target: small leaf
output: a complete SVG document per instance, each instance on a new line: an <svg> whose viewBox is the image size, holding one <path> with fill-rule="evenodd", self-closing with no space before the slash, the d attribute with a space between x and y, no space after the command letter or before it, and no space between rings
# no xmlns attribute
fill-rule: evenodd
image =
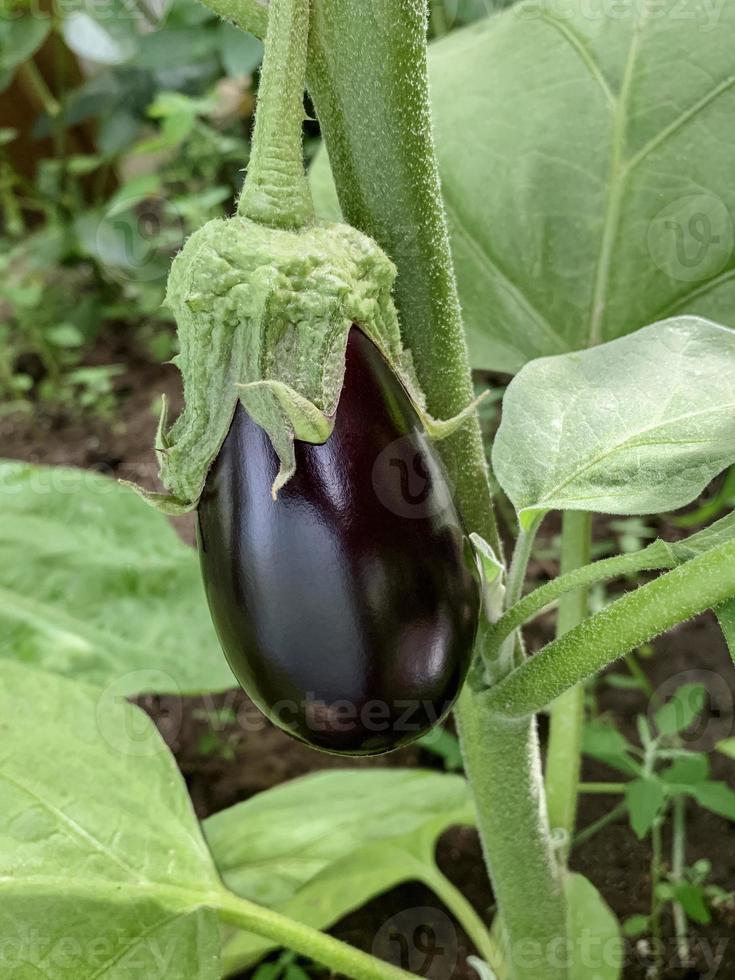
<svg viewBox="0 0 735 980"><path fill-rule="evenodd" d="M647 835L663 808L666 798L665 790L660 781L654 778L644 777L632 781L626 784L626 799L628 806L631 825L638 838L642 839Z"/></svg>
<svg viewBox="0 0 735 980"><path fill-rule="evenodd" d="M724 782L718 781L709 781L692 787L690 791L699 804L712 812L724 817L729 820L735 822L735 791Z"/></svg>
<svg viewBox="0 0 735 980"><path fill-rule="evenodd" d="M623 935L629 938L636 938L646 933L649 927L649 918L645 915L637 914L626 919L622 926L622 931Z"/></svg>
<svg viewBox="0 0 735 980"><path fill-rule="evenodd" d="M556 508L634 515L674 510L692 501L715 475L735 461L735 396L731 379L735 373L735 331L695 317L682 317L664 321L603 345L583 351L535 360L526 365L508 386L503 403L503 418L493 446L493 466L497 479L514 504L523 527L537 515Z"/></svg>
<svg viewBox="0 0 735 980"><path fill-rule="evenodd" d="M689 882L676 883L673 889L673 899L680 904L689 919L701 925L708 925L711 920L711 914L706 902L704 891L700 886Z"/></svg>
<svg viewBox="0 0 735 980"><path fill-rule="evenodd" d="M691 726L701 713L707 700L707 690L702 684L684 684L677 690L672 698L662 707L657 710L654 717L656 726L660 734L666 736L672 736L684 731Z"/></svg>
<svg viewBox="0 0 735 980"><path fill-rule="evenodd" d="M567 976L569 980L615 980L621 977L624 954L624 947L620 934L620 926L615 916L598 891L587 878L578 874L570 874L565 878L564 888L568 912L570 962Z"/></svg>
<svg viewBox="0 0 735 980"><path fill-rule="evenodd" d="M584 729L582 747L584 753L605 763L627 774L635 776L639 773L640 768L630 754L632 747L623 736L613 725L599 721L595 721L586 725Z"/></svg>
<svg viewBox="0 0 735 980"><path fill-rule="evenodd" d="M716 746L718 751L735 760L735 737L718 742Z"/></svg>
<svg viewBox="0 0 735 980"><path fill-rule="evenodd" d="M702 753L688 753L675 760L669 768L660 773L660 778L669 785L687 787L697 785L706 781L709 776L709 761L706 755Z"/></svg>

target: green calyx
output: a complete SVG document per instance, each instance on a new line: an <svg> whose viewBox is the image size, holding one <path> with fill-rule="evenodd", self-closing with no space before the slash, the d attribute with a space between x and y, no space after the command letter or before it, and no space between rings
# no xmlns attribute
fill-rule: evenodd
<svg viewBox="0 0 735 980"><path fill-rule="evenodd" d="M439 439L454 432L475 405L448 422L427 417L408 353L402 347L397 315L391 296L397 269L373 241L347 225L316 222L303 169L301 135L309 14L309 0L272 0L251 160L236 216L209 222L189 239L174 261L169 278L166 301L177 321L180 351L174 360L183 376L185 408L169 429L164 405L156 445L162 479L168 493L152 493L136 488L148 501L166 513L181 514L197 506L208 472L226 437L238 403L267 432L281 463L272 490L274 496L295 472L294 440L325 443L332 431L344 377L347 336L354 323L373 341L404 385L429 434Z"/></svg>
<svg viewBox="0 0 735 980"><path fill-rule="evenodd" d="M181 351L174 360L183 375L185 408L169 430L164 407L157 443L161 476L169 494L143 494L149 501L168 513L184 513L197 505L208 472L225 439L238 402L268 434L281 463L273 488L274 497L295 471L294 439L322 444L331 434L344 377L346 343L351 325L356 324L374 342L406 388L430 435L440 438L453 432L475 406L448 422L436 422L426 414L408 353L402 348L397 317L391 294L396 268L374 242L347 225L322 223L292 231L264 227L243 217L212 221L194 234L174 261L168 284L167 303L176 315Z"/></svg>

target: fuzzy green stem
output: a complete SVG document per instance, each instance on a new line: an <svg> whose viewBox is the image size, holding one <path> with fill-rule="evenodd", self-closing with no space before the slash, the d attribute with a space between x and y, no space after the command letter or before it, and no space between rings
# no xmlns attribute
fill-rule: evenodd
<svg viewBox="0 0 735 980"><path fill-rule="evenodd" d="M238 205L238 214L274 228L297 229L314 221L313 205L304 169L302 143L303 109L309 24L309 0L272 0L260 83L252 152L247 174Z"/></svg>
<svg viewBox="0 0 735 980"><path fill-rule="evenodd" d="M560 831L563 842L562 852L566 857L576 824L577 800L581 766L581 749L584 720L584 703L585 693L583 684L577 684L561 695L551 708L549 740L546 761L546 789L550 824L555 835ZM563 515L563 523L560 570L562 576L589 564L591 545L591 515L587 512L568 511ZM588 590L584 587L563 594L560 600L557 621L557 636L562 636L585 619L588 607Z"/></svg>
<svg viewBox="0 0 735 980"><path fill-rule="evenodd" d="M490 710L510 719L530 716L550 703L571 687L592 676L629 651L676 625L708 609L716 606L735 595L735 541L728 541L629 593L549 644L544 649L483 695L484 705Z"/></svg>
<svg viewBox="0 0 735 980"><path fill-rule="evenodd" d="M600 560L560 575L522 598L509 608L493 627L489 642L496 646L517 629L551 606L559 599L570 593L588 589L592 585L641 572L675 568L676 560L664 542L656 541L643 550Z"/></svg>
<svg viewBox="0 0 735 980"><path fill-rule="evenodd" d="M223 922L271 940L323 965L333 972L342 974L355 980L416 980L414 975L356 949L328 935L281 914L228 893L217 901L216 911Z"/></svg>

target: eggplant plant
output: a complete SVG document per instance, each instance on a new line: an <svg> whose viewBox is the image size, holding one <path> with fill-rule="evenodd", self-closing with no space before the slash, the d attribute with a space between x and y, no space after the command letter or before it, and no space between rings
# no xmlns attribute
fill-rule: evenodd
<svg viewBox="0 0 735 980"><path fill-rule="evenodd" d="M358 980L404 977L408 974L319 932L370 895L365 868L389 867L379 886L414 877L432 886L462 922L481 956L477 970L498 980L569 980L620 977L620 936L616 921L592 884L565 867L578 790L583 683L628 651L707 609L716 609L728 641L735 647L735 523L730 515L681 542L658 540L638 551L589 563L590 514L643 515L684 507L735 460L735 331L700 315L715 310L671 309L625 328L604 303L623 197L620 178L611 192L591 301L590 333L547 331L505 276L503 297L529 316L526 340L498 330L486 352L517 373L507 390L492 453L493 471L518 517L515 549L506 558L498 536L442 199L430 116L424 0L377 0L370 6L324 0L210 0L214 10L267 41L253 154L236 217L211 223L192 236L174 263L167 296L179 324L186 408L170 428L163 412L157 446L166 493L143 495L165 513L197 509L201 565L209 606L229 664L258 704L292 734L326 750L351 753L383 752L407 740L392 709L399 700L422 704L416 737L454 705L468 780L443 774L431 783L383 774L361 798L362 782L343 773L345 801L328 785L340 812L357 799L362 829L377 797L399 794L402 814L344 851L315 849L313 878L293 869L270 890L257 855L260 837L300 792L298 784L216 816L199 829L166 749L146 725L140 745L129 733L137 712L117 696L139 690L201 689L227 686L221 664L198 662L179 673L176 642L166 645L166 671L119 681L99 623L67 648L72 615L55 607L50 627L34 628L34 605L0 589L0 603L26 664L6 669L3 709L36 754L39 742L22 704L31 663L110 685L106 692L40 671L39 697L65 729L69 748L100 804L73 803L53 758L29 777L21 756L9 758L0 801L10 829L0 837L1 934L22 939L31 922L57 915L60 932L104 931L113 909L126 942L104 962L57 976L154 976L154 961L170 939L167 974L213 978L245 968L272 947L283 946ZM498 906L494 924L484 923L435 868L431 849L444 826L476 822ZM302 165L301 137L304 86L311 94L325 137L345 223L317 220ZM528 563L541 522L556 510L565 515L560 576L527 592ZM378 463L399 442L428 487L409 514ZM178 576L171 603L191 604L191 566L168 544L144 569L158 590ZM660 574L588 617L585 589L642 571ZM559 604L557 637L533 657L525 652L522 627L553 604ZM82 871L73 888L91 922L61 914L70 893L52 844L56 833ZM345 726L330 709L341 701L358 710L372 700L389 706L379 737L353 715ZM606 100L616 101L611 82L562 18L561 27ZM341 875L352 884L346 904L325 911L315 898ZM553 723L544 783L535 716L551 706ZM12 467L1 474L8 500L28 476ZM503 319L497 276L482 315ZM122 603L113 654L132 642ZM152 801L125 790L143 779L154 788ZM637 25L625 87L644 40ZM61 638L63 656L48 657L48 632ZM592 930L604 958L593 962L585 934ZM129 950L140 948L143 966L130 973ZM520 12L511 9L497 30L510 31ZM288 719L276 709L282 700L300 706ZM252 839L237 838L241 822L252 821ZM53 582L46 600L58 604L61 589ZM116 529L122 556L128 524Z"/></svg>

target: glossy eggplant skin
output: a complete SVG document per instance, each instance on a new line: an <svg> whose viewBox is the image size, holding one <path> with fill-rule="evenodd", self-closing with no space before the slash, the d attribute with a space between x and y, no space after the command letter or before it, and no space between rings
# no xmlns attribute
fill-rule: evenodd
<svg viewBox="0 0 735 980"><path fill-rule="evenodd" d="M278 460L266 434L239 405L221 452L211 468L198 509L197 529L201 566L210 610L223 650L236 677L258 707L278 726L316 748L339 754L368 755L389 751L422 735L447 713L460 690L468 668L479 616L480 588L474 556L449 493L445 472L404 389L375 346L354 326L348 337L345 378L332 435L323 446L296 442L296 474L273 501L270 489L278 469Z"/></svg>

